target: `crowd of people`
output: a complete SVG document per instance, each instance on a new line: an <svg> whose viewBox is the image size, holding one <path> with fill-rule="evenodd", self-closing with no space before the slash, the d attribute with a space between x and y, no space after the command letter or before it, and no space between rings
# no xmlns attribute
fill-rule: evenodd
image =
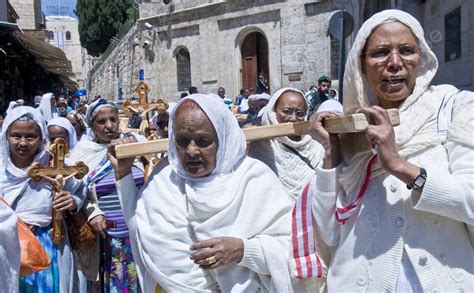
<svg viewBox="0 0 474 293"><path fill-rule="evenodd" d="M374 15L361 26L348 57L344 81L344 106L338 103L337 91L331 88L331 80L323 75L307 93L292 87L279 88L270 96L263 80L257 94L245 88L236 99L228 98L223 87L215 94L200 94L193 88L166 112L157 113L150 120L159 138L168 138L167 155L157 154L159 161L150 174L146 172L142 160L134 158L117 159L115 146L146 140L143 136L120 130L119 109L110 101L101 97L88 104L80 100L71 105L50 93L43 95L34 108L14 101L1 121L0 184L0 292L351 292L355 291L420 292L470 292L474 286L474 150L474 94L448 85L430 85L438 66L436 57L428 45L419 22L407 13L397 10L387 10ZM53 156L47 148L58 138L63 138L69 150L65 163L70 167L81 161L89 168L83 179L66 178L61 190L49 180L32 181L27 170L36 162L46 167ZM310 120L310 134L280 137L262 141L247 142L241 128L258 125L273 125ZM21 218L49 257L49 266L25 275L24 267L35 258L26 259L17 224ZM324 120L351 113L364 113L372 122L363 133L329 134L323 126ZM50 233L58 212L63 214L63 237L57 243ZM387 110L396 107L400 114L400 125L392 127ZM68 225L82 217L84 221L79 239ZM236 120L236 114L248 114L244 120Z"/></svg>

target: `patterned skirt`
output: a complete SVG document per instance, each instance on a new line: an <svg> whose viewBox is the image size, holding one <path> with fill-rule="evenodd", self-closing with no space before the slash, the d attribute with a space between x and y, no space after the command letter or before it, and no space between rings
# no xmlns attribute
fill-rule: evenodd
<svg viewBox="0 0 474 293"><path fill-rule="evenodd" d="M51 264L49 268L27 276L20 277L19 286L19 292L30 293L40 293L44 292L51 293L59 292L59 271L58 266L57 251L56 247L53 243L49 231L50 227L35 227L33 231L34 234L48 255L50 259Z"/></svg>
<svg viewBox="0 0 474 293"><path fill-rule="evenodd" d="M132 292L138 292L139 285L138 284L138 276L136 267L133 258L130 240L128 237L122 238L108 236L105 241L105 263L104 274L105 286L107 286L110 292L121 292L125 293Z"/></svg>

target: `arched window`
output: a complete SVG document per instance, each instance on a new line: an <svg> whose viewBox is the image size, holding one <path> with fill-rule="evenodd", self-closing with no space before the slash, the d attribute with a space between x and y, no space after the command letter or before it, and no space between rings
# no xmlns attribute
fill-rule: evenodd
<svg viewBox="0 0 474 293"><path fill-rule="evenodd" d="M66 40L70 41L71 39L71 35L70 31L66 31Z"/></svg>
<svg viewBox="0 0 474 293"><path fill-rule="evenodd" d="M187 49L183 48L180 48L176 55L177 69L177 90L180 91L186 91L191 85L191 74L190 55Z"/></svg>
<svg viewBox="0 0 474 293"><path fill-rule="evenodd" d="M48 40L54 40L54 32L52 31L48 31Z"/></svg>

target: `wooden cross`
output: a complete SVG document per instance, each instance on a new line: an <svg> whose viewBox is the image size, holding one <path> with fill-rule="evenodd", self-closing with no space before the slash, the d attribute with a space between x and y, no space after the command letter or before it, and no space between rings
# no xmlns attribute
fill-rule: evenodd
<svg viewBox="0 0 474 293"><path fill-rule="evenodd" d="M51 166L43 166L37 162L33 163L31 167L27 170L27 175L37 182L43 179L49 180L56 192L63 191L66 180L72 177L79 179L81 179L88 174L88 168L82 161L78 161L75 166L67 166L64 164L65 158L69 150L63 138L56 138L49 149L53 157L52 159ZM52 238L53 243L58 244L60 243L64 236L62 225L62 220L63 216L61 212L56 212L53 219Z"/></svg>
<svg viewBox="0 0 474 293"><path fill-rule="evenodd" d="M122 104L121 111L125 114L130 117L135 113L139 115L142 119L140 126L140 134L144 135L145 137L150 138L151 133L150 135L149 131L150 127L149 122L149 118L150 118L148 114L152 111L157 111L160 113L166 112L169 107L168 103L161 99L159 99L154 103L147 103L147 99L140 99L140 103L136 104L132 104L130 100L127 100Z"/></svg>
<svg viewBox="0 0 474 293"><path fill-rule="evenodd" d="M310 123L311 122L307 121L292 123L284 123L273 125L268 125L242 129L247 141L251 141L264 140L284 136L295 136L308 134ZM330 133L347 133L362 132L366 130L369 124L365 114L359 113L326 119L323 123L324 128ZM167 152L168 139L162 139L158 140L118 145L114 148L118 159L134 157L144 155ZM395 126L400 124L399 113L398 109L387 109L391 124Z"/></svg>

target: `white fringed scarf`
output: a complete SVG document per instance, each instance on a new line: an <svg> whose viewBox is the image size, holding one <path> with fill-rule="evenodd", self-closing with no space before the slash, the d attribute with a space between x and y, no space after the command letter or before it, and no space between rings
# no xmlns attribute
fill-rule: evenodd
<svg viewBox="0 0 474 293"><path fill-rule="evenodd" d="M286 137L278 137L267 141L254 143L251 147L250 156L258 159L267 164L278 176L287 190L294 199L300 195L304 187L313 177L316 171L315 170L322 160L324 156L324 150L322 146L308 135L303 135L300 141L294 141ZM274 93L268 104L265 108L262 118L262 125L274 125L278 124L275 111L275 105L278 100L285 92L290 91L298 93L304 98L304 94L300 91L294 88L282 88ZM311 167L290 149L291 147L295 150L310 163Z"/></svg>
<svg viewBox="0 0 474 293"><path fill-rule="evenodd" d="M353 113L360 107L376 105L377 99L367 84L362 70L360 56L368 38L375 29L382 24L395 21L400 22L409 27L417 39L420 50L420 63L418 67L418 74L413 92L399 107L401 125L394 127L397 150L402 158L407 158L411 155L428 147L440 144L440 139L436 132L436 116L442 100L446 95L456 91L452 86L444 86L430 87L430 83L436 72L438 65L436 57L429 47L424 37L423 29L417 20L407 13L397 10L386 10L374 15L362 25L347 59L344 81L344 113L348 114ZM363 133L341 136L343 163L339 179L348 197L344 201L353 201L360 187L366 166L372 153ZM373 167L371 179L385 173L377 161Z"/></svg>
<svg viewBox="0 0 474 293"><path fill-rule="evenodd" d="M263 164L258 161L245 157L246 141L235 119L219 97L210 95L191 95L180 101L171 115L170 126L170 137L168 150L170 163L163 167L158 166L141 192L136 211L138 250L144 265L145 291L150 292L156 290L151 283L158 283L168 292L213 292L218 291L229 292L247 286L251 288L259 284L261 292L288 292L292 290L286 261L289 253L290 217L292 201L274 174ZM173 122L176 110L182 102L190 99L194 100L208 116L217 133L219 144L214 171L208 176L197 178L189 176L181 165L176 149L174 135ZM244 239L259 238L270 275L256 273L243 266L236 264L229 264L213 270L203 269L190 260L190 245L198 240L209 239L221 236L230 236Z"/></svg>

